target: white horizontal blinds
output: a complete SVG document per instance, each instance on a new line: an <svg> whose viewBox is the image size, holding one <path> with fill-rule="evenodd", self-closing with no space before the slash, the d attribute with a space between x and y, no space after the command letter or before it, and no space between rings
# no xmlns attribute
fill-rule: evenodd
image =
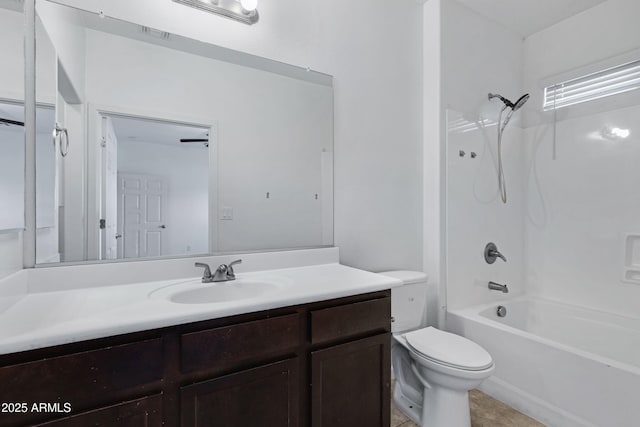
<svg viewBox="0 0 640 427"><path fill-rule="evenodd" d="M640 88L640 60L631 62L577 78L546 87L544 93L544 110L549 110L568 106L626 92Z"/></svg>

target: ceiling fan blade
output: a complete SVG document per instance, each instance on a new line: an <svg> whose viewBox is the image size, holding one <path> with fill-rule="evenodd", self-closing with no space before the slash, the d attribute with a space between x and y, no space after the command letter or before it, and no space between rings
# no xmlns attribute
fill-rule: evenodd
<svg viewBox="0 0 640 427"><path fill-rule="evenodd" d="M194 139L186 138L182 138L184 139L180 139L181 144L182 143L199 142L209 142L209 139L207 138L198 138Z"/></svg>

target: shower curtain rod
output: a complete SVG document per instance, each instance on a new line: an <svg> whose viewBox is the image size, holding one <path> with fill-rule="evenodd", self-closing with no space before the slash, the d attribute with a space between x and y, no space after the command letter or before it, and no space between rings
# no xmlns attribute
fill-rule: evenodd
<svg viewBox="0 0 640 427"><path fill-rule="evenodd" d="M24 122L17 121L6 119L0 117L0 123L11 125L22 126L24 127Z"/></svg>

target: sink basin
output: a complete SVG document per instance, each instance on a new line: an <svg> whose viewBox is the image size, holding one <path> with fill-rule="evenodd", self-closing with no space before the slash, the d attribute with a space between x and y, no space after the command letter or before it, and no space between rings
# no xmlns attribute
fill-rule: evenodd
<svg viewBox="0 0 640 427"><path fill-rule="evenodd" d="M175 293L169 299L174 302L185 304L201 304L208 303L225 302L258 297L276 290L280 287L276 283L247 280L236 280L234 281L204 284L200 287Z"/></svg>
<svg viewBox="0 0 640 427"><path fill-rule="evenodd" d="M155 290L148 296L153 299L162 299L181 304L206 304L223 303L262 297L281 290L285 285L276 280L270 280L247 278L239 278L235 280L225 282L203 283L199 280L194 280L171 285Z"/></svg>

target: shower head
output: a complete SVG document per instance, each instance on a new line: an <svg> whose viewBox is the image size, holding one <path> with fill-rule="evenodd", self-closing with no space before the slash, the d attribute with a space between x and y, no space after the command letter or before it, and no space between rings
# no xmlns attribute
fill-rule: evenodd
<svg viewBox="0 0 640 427"><path fill-rule="evenodd" d="M516 111L522 107L528 100L530 96L529 94L526 94L522 96L513 104L512 108L514 112L515 111Z"/></svg>
<svg viewBox="0 0 640 427"><path fill-rule="evenodd" d="M521 97L514 103L508 99L498 94L488 93L488 99L490 100L494 98L498 98L504 103L506 107L510 107L514 111L520 109L529 98L529 94L526 94Z"/></svg>

